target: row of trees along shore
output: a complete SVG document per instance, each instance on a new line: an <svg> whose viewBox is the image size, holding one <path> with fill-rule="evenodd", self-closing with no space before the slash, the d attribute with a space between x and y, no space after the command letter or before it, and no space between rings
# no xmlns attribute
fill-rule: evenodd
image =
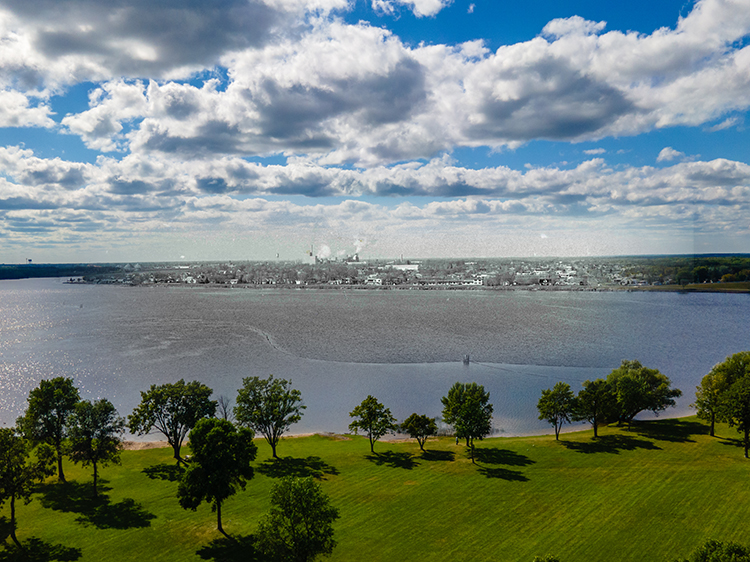
<svg viewBox="0 0 750 562"><path fill-rule="evenodd" d="M194 510L206 501L217 514L217 529L226 536L221 519L221 503L244 487L255 474L251 465L257 456L256 432L264 436L276 460L279 440L301 417L305 408L301 394L286 379L245 377L232 409L226 396L211 401L212 390L198 381L152 385L127 419L120 417L109 400L82 400L71 378L61 377L43 381L29 393L28 406L13 428L0 428L0 504L11 501L10 538L21 549L16 533L15 500L29 500L35 483L56 473L60 482L65 482L62 458L93 468L93 496L97 494L98 469L118 462L125 428L135 435L161 432L171 447L181 477L176 496L182 508ZM576 397L567 383L559 382L551 389L544 390L537 406L539 417L554 425L556 440L563 424L576 420L591 422L595 439L598 426L615 422L629 425L642 410L658 413L675 404L682 391L671 388L671 380L657 370L645 367L637 361L625 361L605 379L586 381ZM330 553L335 545L332 524L339 515L317 483L310 479L285 478L271 491L271 512L259 523L258 544L262 551L281 560L312 560L320 554ZM724 421L744 434L745 458L750 446L750 351L735 354L713 368L697 388L695 406L700 417L709 421L712 437L715 421ZM491 434L493 409L489 393L480 384L456 382L442 399L442 421L452 427L456 440L463 439L474 463L474 442ZM427 439L437 434L437 419L414 412L401 423L374 396L368 396L350 412L350 431L367 435L372 453L376 442L386 434L400 432L416 439L422 452ZM180 450L189 434L191 457L183 457Z"/></svg>

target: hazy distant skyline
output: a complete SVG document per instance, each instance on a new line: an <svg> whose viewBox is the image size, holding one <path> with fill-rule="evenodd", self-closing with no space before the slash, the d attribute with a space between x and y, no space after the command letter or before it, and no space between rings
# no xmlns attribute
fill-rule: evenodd
<svg viewBox="0 0 750 562"><path fill-rule="evenodd" d="M626 4L588 0L517 2L499 0L205 0L201 2L126 0L0 0L0 262L130 262L134 261L300 259L311 246L334 255L360 251L363 257L455 257L572 256L750 252L750 145L746 124L750 98L750 0L635 0Z"/></svg>

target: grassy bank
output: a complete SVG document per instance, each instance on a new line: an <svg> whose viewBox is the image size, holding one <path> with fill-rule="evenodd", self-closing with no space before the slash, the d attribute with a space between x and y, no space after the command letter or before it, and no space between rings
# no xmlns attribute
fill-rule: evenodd
<svg viewBox="0 0 750 562"><path fill-rule="evenodd" d="M72 466L65 468L70 484L43 484L30 506L18 505L20 540L37 539L36 549L82 561L121 560L253 560L252 536L260 516L268 510L268 494L274 478L288 474L317 476L341 514L335 526L338 544L330 561L410 561L531 561L536 554L556 553L563 562L670 561L689 552L707 538L747 542L746 510L750 507L749 463L743 457L735 431L719 425L717 438L708 437L706 426L694 418L640 423L632 429L602 428L599 441L592 440L590 431L562 435L559 443L551 436L488 439L478 444L476 465L472 465L463 446L450 439L430 440L423 455L415 443L378 443L372 456L365 438L340 439L321 436L286 439L279 446L280 461L270 460L270 448L260 440L256 476L245 490L224 504L225 530L241 540L233 547L215 531L215 516L205 504L196 513L179 508L175 495L174 469L168 448L124 452L122 466L103 469L105 501L91 499L91 473ZM8 517L7 505L0 513Z"/></svg>

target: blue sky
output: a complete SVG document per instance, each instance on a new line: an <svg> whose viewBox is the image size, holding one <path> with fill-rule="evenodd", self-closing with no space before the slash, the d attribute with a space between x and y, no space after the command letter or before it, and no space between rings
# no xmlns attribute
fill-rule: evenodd
<svg viewBox="0 0 750 562"><path fill-rule="evenodd" d="M359 250L364 257L440 257L569 256L750 251L750 156L746 125L750 96L750 0L600 2L590 0L514 2L499 0L231 0L188 3L180 1L0 0L0 262L97 262L235 259L301 259L312 244L321 255L344 255Z"/></svg>

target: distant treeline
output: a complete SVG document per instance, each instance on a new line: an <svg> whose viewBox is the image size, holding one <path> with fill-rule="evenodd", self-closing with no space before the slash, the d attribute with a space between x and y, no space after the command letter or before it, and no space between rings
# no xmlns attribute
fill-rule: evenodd
<svg viewBox="0 0 750 562"><path fill-rule="evenodd" d="M108 264L96 264L98 265L84 264L0 264L0 280L14 279L60 277L80 277L88 275L97 275L109 273L119 270L119 266Z"/></svg>
<svg viewBox="0 0 750 562"><path fill-rule="evenodd" d="M741 255L711 255L689 256L674 256L631 258L629 272L633 274L638 274L650 279L671 279L676 284L715 282L733 282L750 281L750 255L743 254Z"/></svg>

